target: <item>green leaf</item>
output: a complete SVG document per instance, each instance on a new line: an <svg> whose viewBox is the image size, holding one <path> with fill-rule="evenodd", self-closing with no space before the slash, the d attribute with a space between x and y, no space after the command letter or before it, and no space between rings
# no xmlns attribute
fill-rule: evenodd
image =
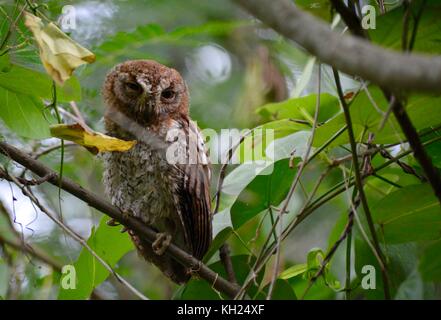
<svg viewBox="0 0 441 320"><path fill-rule="evenodd" d="M301 119L310 120L314 118L314 116L317 100L317 94L311 94L303 97L290 99L279 103L272 103L265 105L257 110L257 113L261 115L265 120L276 119ZM340 109L339 102L337 98L327 93L322 93L320 96L320 105L318 121L323 122L335 115Z"/></svg>
<svg viewBox="0 0 441 320"><path fill-rule="evenodd" d="M438 199L434 195L430 185L428 184L419 184L404 187L387 195L374 206L372 208L372 216L375 223L379 225L381 234L380 238L386 243L390 244L395 243L402 243L421 240L439 239L441 236L441 210Z"/></svg>
<svg viewBox="0 0 441 320"><path fill-rule="evenodd" d="M33 96L50 100L52 97L52 79L47 74L38 72L33 70L16 65L11 65L6 72L0 72L0 86L15 93ZM76 77L72 77L62 86L57 85L57 98L59 102L80 101L81 99L81 88L78 80Z"/></svg>
<svg viewBox="0 0 441 320"><path fill-rule="evenodd" d="M10 278L11 275L8 266L2 258L0 258L0 297L2 296L6 296L8 289Z"/></svg>
<svg viewBox="0 0 441 320"><path fill-rule="evenodd" d="M416 268L404 281L403 281L399 287L395 296L395 300L420 300L424 299L424 284L420 274Z"/></svg>
<svg viewBox="0 0 441 320"><path fill-rule="evenodd" d="M426 147L426 150L431 159L433 163L436 167L441 168L441 140L439 141L431 144ZM439 137L441 134L438 130L437 132L426 137L425 138L429 139L437 137Z"/></svg>
<svg viewBox="0 0 441 320"><path fill-rule="evenodd" d="M437 240L439 241L434 242L425 248L420 259L419 270L421 274L424 281L432 281L441 282L441 258L440 254L441 250L441 240Z"/></svg>
<svg viewBox="0 0 441 320"><path fill-rule="evenodd" d="M226 299L227 297L215 291L212 286L205 281L206 280L192 278L181 291L181 295L176 295L176 298L183 299L198 300L202 299L207 300L213 300ZM239 284L243 284L251 268L256 261L256 257L245 255L231 256L232 263L236 278ZM208 267L221 276L227 278L224 266L219 260ZM252 297L257 294L258 287L253 282L247 292ZM257 276L256 283L261 283L264 274L264 270L261 270Z"/></svg>
<svg viewBox="0 0 441 320"><path fill-rule="evenodd" d="M328 250L332 247L341 236L342 233L348 221L348 212L346 211L347 212L342 212L336 222L328 238Z"/></svg>
<svg viewBox="0 0 441 320"><path fill-rule="evenodd" d="M297 300L297 297L293 289L289 283L288 281L281 279L276 279L273 290L271 298L271 300ZM256 299L257 300L265 300L268 294L270 284L269 284L265 286L265 288L259 294Z"/></svg>
<svg viewBox="0 0 441 320"><path fill-rule="evenodd" d="M83 248L78 259L74 264L77 282L76 289L64 289L60 287L58 299L62 300L75 299L87 299L95 288L103 282L109 276L109 272L96 258L91 255L89 251ZM93 230L87 242L90 247L111 267L115 267L116 263L127 253L133 249L133 245L130 240L127 234L120 232L118 228L110 227L105 223L110 219L103 216L97 229Z"/></svg>
<svg viewBox="0 0 441 320"><path fill-rule="evenodd" d="M303 275L304 278L310 280L319 272L324 261L325 255L323 251L319 248L315 248L310 250L307 256L307 269ZM323 278L325 285L337 291L340 287L340 282L336 280L334 276L329 272L329 262L325 267L322 273L321 277Z"/></svg>
<svg viewBox="0 0 441 320"><path fill-rule="evenodd" d="M209 249L205 255L203 260L205 263L210 260L211 256L212 258L220 248L226 241L229 237L232 234L233 230L231 227L227 227L218 233L213 240L211 244Z"/></svg>
<svg viewBox="0 0 441 320"><path fill-rule="evenodd" d="M319 280L315 282L309 290L307 294L302 299L309 300L327 300L335 298L336 292L324 284L324 281ZM288 281L296 294L300 297L302 297L306 289L310 285L310 281L301 276L291 277Z"/></svg>
<svg viewBox="0 0 441 320"><path fill-rule="evenodd" d="M274 164L274 167L267 168L268 172L265 172L255 177L240 194L231 209L231 217L234 228L237 229L258 214L270 206L277 206L286 196L290 187L290 183L286 183L293 180L296 170L293 168L289 168L289 159L285 159L279 161Z"/></svg>
<svg viewBox="0 0 441 320"><path fill-rule="evenodd" d="M285 157L289 157L293 147L292 147L286 153L285 147L286 143L285 142L288 137L300 131L310 130L310 126L294 122L288 119L283 119L266 123L253 129L251 133L245 137L243 141L235 151L233 159L236 159L237 163L244 163L246 164L251 161L261 160L270 161L275 161ZM294 136L288 139L290 143L296 142ZM284 151L285 155L283 156L280 151ZM298 142L297 145L301 145Z"/></svg>
<svg viewBox="0 0 441 320"><path fill-rule="evenodd" d="M308 267L307 264L300 264L292 266L291 267L285 270L281 273L279 277L282 279L289 279L303 274L307 271Z"/></svg>
<svg viewBox="0 0 441 320"><path fill-rule="evenodd" d="M400 126L391 114L384 128L380 131L380 125L384 119L384 114L389 108L389 104L386 100L380 89L374 86L369 86L370 98L364 90L355 97L350 106L350 112L355 136L357 141L361 141L361 135L366 130L375 134L374 143L382 144L395 143L405 140L404 136L401 131ZM406 105L407 112L415 128L420 131L441 124L441 97L425 95L411 95ZM346 124L344 115L341 113L317 129L313 145L317 147L322 145L327 141ZM345 132L332 142L331 146L335 146L349 143L348 134ZM369 138L366 133L363 138L364 143Z"/></svg>
<svg viewBox="0 0 441 320"><path fill-rule="evenodd" d="M50 137L49 124L43 114L43 106L34 98L6 90L0 87L0 117L10 129L19 135L28 138L37 139Z"/></svg>
<svg viewBox="0 0 441 320"><path fill-rule="evenodd" d="M403 281L405 281L417 266L417 246L412 243L408 243L404 244L382 246L382 252L386 255L387 265L388 267L389 283L391 291L391 296L394 296ZM368 273L362 273L364 266L373 266L375 271L375 289L365 289L361 287L359 289L360 294L369 299L384 299L384 293L382 276L379 264L370 247L361 236L358 232L354 239L355 259L355 271L359 283Z"/></svg>
<svg viewBox="0 0 441 320"><path fill-rule="evenodd" d="M428 2L418 23L418 30L413 49L413 51L437 54L441 53L441 34L440 36L441 22L439 18L441 14L441 6L438 0ZM402 50L403 17L405 13L402 6L389 11L385 14L377 17L375 29L369 29L369 35L371 40L379 45L400 51ZM412 15L416 15L421 5L422 1L412 1L411 7L411 18L409 24L410 35L415 22Z"/></svg>

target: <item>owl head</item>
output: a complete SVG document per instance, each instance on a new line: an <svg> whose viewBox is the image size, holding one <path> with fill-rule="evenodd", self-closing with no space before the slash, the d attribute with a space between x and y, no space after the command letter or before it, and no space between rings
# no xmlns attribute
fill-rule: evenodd
<svg viewBox="0 0 441 320"><path fill-rule="evenodd" d="M159 120L164 117L169 117L173 115L184 115L188 114L188 91L184 81L181 76L176 70L167 67L155 61L149 60L132 60L117 65L108 74L104 83L103 94L107 106L121 112L140 123L145 124Z"/></svg>

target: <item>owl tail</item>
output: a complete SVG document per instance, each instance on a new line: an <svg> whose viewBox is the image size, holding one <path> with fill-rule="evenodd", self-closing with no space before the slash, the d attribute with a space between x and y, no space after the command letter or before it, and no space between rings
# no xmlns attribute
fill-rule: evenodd
<svg viewBox="0 0 441 320"><path fill-rule="evenodd" d="M169 278L174 282L178 284L184 284L190 279L191 275L188 271L188 269L173 259L165 255L158 256L153 250L152 245L148 242L143 240L130 230L129 229L129 233L138 252L143 258L152 263L156 266Z"/></svg>

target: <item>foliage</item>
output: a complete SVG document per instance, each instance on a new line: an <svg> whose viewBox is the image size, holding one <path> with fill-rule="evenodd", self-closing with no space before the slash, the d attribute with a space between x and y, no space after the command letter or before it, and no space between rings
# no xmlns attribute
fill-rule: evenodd
<svg viewBox="0 0 441 320"><path fill-rule="evenodd" d="M212 185L213 207L219 199L218 211L214 217L214 240L203 261L220 276L229 278L218 252L223 243L231 247L231 259L237 282L244 287L244 298L256 299L336 299L383 299L388 286L395 299L439 299L441 284L441 208L396 119L389 112L390 105L379 86L341 75L345 101L340 101L330 67L321 64L293 44L244 16L239 9L222 1L140 1L109 2L98 8L104 15L93 9L95 1L68 1L88 14L78 17L78 30L62 30L56 26L64 1L42 0L39 6L30 8L26 1L0 2L0 136L27 151L50 167L104 197L99 158L54 137L71 140L100 152L113 142L99 133L102 129L103 102L99 93L105 73L115 64L127 59L154 59L178 69L187 81L192 97L191 115L201 128L228 128L251 129L232 155L239 158L254 151L251 163L244 160L229 165L219 193L215 185L222 166L215 164ZM119 282L85 247L74 242L39 210L33 208L17 188L2 180L0 184L0 274L0 298L39 299L87 299L92 296L110 298L133 298L135 293ZM127 234L106 225L108 219L80 202L75 197L42 183L31 188L42 203L86 241L89 247L116 272L149 298L168 299L227 299L226 295L215 290L212 284L196 277L183 286L172 285L159 271L136 256ZM435 95L403 92L400 96L426 150L437 169L441 169L441 98ZM439 6L438 1L428 1L418 17L423 1L411 1L409 31L415 30L413 51L436 55L441 53ZM398 1L383 15L377 14L377 28L368 31L371 42L391 50L402 50L405 6ZM21 8L32 13L52 28L71 60L82 59L62 70L62 76L49 67L46 58L63 66L56 55L42 53L41 37L51 40L54 34L45 29L29 31L24 24ZM361 172L375 233L386 264L389 281L385 284L380 262L355 180L355 171ZM329 24L335 15L329 1L297 1L298 6ZM356 169L352 161L347 119L341 109L343 102L348 104L361 167ZM6 242L23 241L48 254L55 263L44 263ZM59 265L74 265L76 272L76 289L63 289ZM6 157L1 157L1 169L30 180L35 177L16 166ZM367 265L375 267L375 289L363 289L364 269ZM219 144L216 153L226 155L231 145ZM25 271L23 283L12 283L20 269ZM80 48L81 57L71 58L72 48ZM78 126L83 117L93 130ZM95 53L96 63L78 68L79 64L91 61ZM264 137L265 130L273 130L273 140ZM131 18L121 20L118 14L128 12ZM71 101L76 101L79 111L72 107ZM278 253L281 258L278 266L275 257ZM274 150L273 154L256 152Z"/></svg>

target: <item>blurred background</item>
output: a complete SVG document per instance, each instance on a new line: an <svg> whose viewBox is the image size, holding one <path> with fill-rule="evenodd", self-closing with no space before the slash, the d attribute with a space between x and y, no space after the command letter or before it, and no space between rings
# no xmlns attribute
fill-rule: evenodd
<svg viewBox="0 0 441 320"><path fill-rule="evenodd" d="M78 68L75 74L81 85L81 98L76 103L87 124L97 131L103 132L103 102L100 92L105 75L115 65L128 59L153 59L178 70L187 82L191 98L191 116L202 129L209 128L216 130L235 128L240 130L253 128L272 119L256 111L265 104L308 95L317 91L318 62L293 43L287 41L271 30L262 26L231 2L222 0L154 0L62 1L40 0L48 20L62 22L63 6L70 5L75 9L76 27L62 29L76 41L96 54L96 63ZM25 241L40 248L61 264L75 264L83 248L68 236L30 202L16 187L5 181L0 181L0 201L14 219L13 227L23 236ZM0 296L10 299L57 299L59 275L53 274L51 268L29 256L14 256L12 268L0 261ZM343 194L319 209L290 235L283 245L282 265L287 266L305 263L307 254L313 248L326 249L333 229L340 216L347 213L349 195ZM159 271L141 259L131 248L115 266L115 270L150 299L169 299L179 295L178 287L165 278ZM97 229L103 215L63 191L59 202L59 189L43 184L36 193L55 213L61 205L63 220L86 240ZM104 197L101 160L79 146L65 146L63 175L74 180L86 188ZM257 254L269 233L271 222L263 212L232 231L228 238L233 255ZM307 194L301 190L311 190L327 166L318 160L308 166L289 208L292 213L300 208ZM52 138L36 141L21 139L4 126L0 126L1 134L10 142L22 146L27 151L45 150L59 144L59 139ZM118 299L136 299L135 295L112 277L108 277L95 291L101 298ZM11 62L39 71L43 71L35 46L29 45L10 53ZM298 1L300 6L332 24L328 1ZM322 65L321 92L336 95L331 69ZM332 265L332 272L337 279L344 282L344 250L339 249ZM306 298L338 298L342 295L322 284ZM231 225L227 204L215 219L215 232ZM57 171L60 163L60 150L55 150L38 158ZM342 171L333 171L319 189L325 190L342 179ZM59 103L63 119L70 123L69 113L73 112L69 103ZM9 13L14 8L14 1L0 0L0 5ZM343 75L343 83L346 91L353 89L357 84ZM216 190L219 165L215 165L212 192ZM306 142L306 137L298 136L298 153ZM265 276L269 279L273 265L270 261ZM210 258L210 264L219 260L218 253ZM13 170L20 172L21 168L9 164ZM236 181L227 178L226 182L234 185ZM335 20L334 27L343 28ZM336 155L347 153L336 150ZM225 152L226 146L221 146L221 152ZM236 167L230 166L228 173ZM190 293L184 297L192 298Z"/></svg>

